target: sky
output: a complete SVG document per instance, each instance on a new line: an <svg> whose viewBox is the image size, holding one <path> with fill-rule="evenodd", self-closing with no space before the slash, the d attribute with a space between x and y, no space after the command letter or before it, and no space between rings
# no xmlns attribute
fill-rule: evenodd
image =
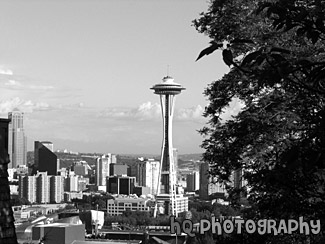
<svg viewBox="0 0 325 244"><path fill-rule="evenodd" d="M168 74L186 88L176 99L173 127L173 146L177 148L180 154L199 153L203 152L201 145L203 138L198 132L208 121L202 115L209 100L203 94L205 88L229 70L222 60L220 51L195 62L200 51L209 45L210 38L197 32L191 22L209 8L209 1L203 0L78 0L65 1L61 0L2 0L0 10L0 118L7 118L9 112L16 108L24 112L24 128L27 138L28 150L33 150L34 141L52 141L55 149L65 149L81 152L94 152L123 154L160 154L162 139L162 122L159 97L149 88L156 84L162 82L162 78ZM235 102L224 114L225 119L237 111L238 106Z"/></svg>

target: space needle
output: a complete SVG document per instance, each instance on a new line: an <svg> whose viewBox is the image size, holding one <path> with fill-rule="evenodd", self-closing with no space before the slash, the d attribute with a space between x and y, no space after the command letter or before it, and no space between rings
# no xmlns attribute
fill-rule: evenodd
<svg viewBox="0 0 325 244"><path fill-rule="evenodd" d="M179 212L186 211L188 210L188 198L176 193L176 175L175 160L173 155L172 132L172 124L175 102L175 96L181 93L181 91L186 89L179 84L174 82L173 78L169 76L166 76L161 83L155 85L150 89L154 90L154 93L160 96L161 107L163 123L163 138L161 152L160 166L158 183L154 216L156 217L158 211L163 214L172 215L177 216Z"/></svg>

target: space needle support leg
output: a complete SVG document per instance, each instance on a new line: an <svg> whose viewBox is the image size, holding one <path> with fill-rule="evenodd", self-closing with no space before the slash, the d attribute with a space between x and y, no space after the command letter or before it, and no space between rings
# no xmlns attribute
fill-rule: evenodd
<svg viewBox="0 0 325 244"><path fill-rule="evenodd" d="M158 202L157 201L157 197L160 193L161 179L162 166L163 160L163 154L165 145L164 140L165 142L165 134L164 132L163 134L161 153L161 156L159 168L158 181L158 183L156 193L156 198L154 212L154 218L158 217L157 216L158 206L157 207ZM164 131L165 125L165 116L166 110L164 102L164 96L162 95L160 95L161 110L162 114L163 122L163 133Z"/></svg>

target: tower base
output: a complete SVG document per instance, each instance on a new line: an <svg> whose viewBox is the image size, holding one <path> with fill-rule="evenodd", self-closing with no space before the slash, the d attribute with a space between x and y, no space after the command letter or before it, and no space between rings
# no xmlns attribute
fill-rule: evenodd
<svg viewBox="0 0 325 244"><path fill-rule="evenodd" d="M173 209L172 203L173 199L173 195L171 194L160 194L156 196L157 206L157 213L163 215L170 215L168 216L174 215L177 217L179 213L186 211L188 211L188 197L184 197L183 194L175 194L174 197L174 212Z"/></svg>

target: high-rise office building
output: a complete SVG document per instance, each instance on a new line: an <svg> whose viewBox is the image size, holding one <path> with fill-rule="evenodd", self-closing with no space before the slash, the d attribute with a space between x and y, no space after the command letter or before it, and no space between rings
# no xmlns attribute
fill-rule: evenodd
<svg viewBox="0 0 325 244"><path fill-rule="evenodd" d="M117 163L117 159L116 155L112 154L111 157L111 164L116 164Z"/></svg>
<svg viewBox="0 0 325 244"><path fill-rule="evenodd" d="M68 176L65 180L65 191L70 192L77 192L78 190L78 180L79 176L75 175L72 175Z"/></svg>
<svg viewBox="0 0 325 244"><path fill-rule="evenodd" d="M64 179L62 176L58 176L58 175L56 176L51 176L50 179L50 202L53 203L59 203L63 201L64 195Z"/></svg>
<svg viewBox="0 0 325 244"><path fill-rule="evenodd" d="M78 191L84 191L87 187L87 186L89 183L89 178L83 178L81 175L78 179Z"/></svg>
<svg viewBox="0 0 325 244"><path fill-rule="evenodd" d="M33 168L32 174L34 175L38 172L36 171L43 172L47 172L48 175L57 175L59 167L59 161L56 155L53 151L53 143L51 142L45 141L39 142L41 141L35 141L34 148L34 160L35 162Z"/></svg>
<svg viewBox="0 0 325 244"><path fill-rule="evenodd" d="M111 176L107 177L107 182L106 186L107 188L107 192L113 194L122 194L126 195L133 194L133 190L135 183L135 177L125 176L121 176L117 175L119 176Z"/></svg>
<svg viewBox="0 0 325 244"><path fill-rule="evenodd" d="M80 161L75 163L73 168L76 175L80 175L83 176L88 175L88 170L91 169L86 161Z"/></svg>
<svg viewBox="0 0 325 244"><path fill-rule="evenodd" d="M177 201L182 202L187 200L182 196L177 196L176 189L176 182L177 184L176 173L175 160L174 156L172 138L172 119L173 119L175 96L181 93L185 88L179 84L174 82L174 78L168 76L163 78L163 82L155 85L150 89L154 89L154 93L160 96L163 124L163 139L161 155L160 170L158 184L159 184L157 194L156 201L156 205L154 215L157 216L157 210L158 202L160 202L163 209L164 214L178 216L179 211L186 211L189 209L182 209L177 206L186 206L183 204L178 204Z"/></svg>
<svg viewBox="0 0 325 244"><path fill-rule="evenodd" d="M37 177L36 175L37 179L36 199L37 203L50 203L50 178L47 174L47 172L38 172Z"/></svg>
<svg viewBox="0 0 325 244"><path fill-rule="evenodd" d="M149 187L150 189L150 194L155 195L157 194L158 181L159 177L159 172L160 162L152 159L148 159L148 160L141 161L137 163L136 168L137 169L136 173L136 177L138 185L141 186Z"/></svg>
<svg viewBox="0 0 325 244"><path fill-rule="evenodd" d="M96 185L99 186L106 186L106 176L107 178L110 174L110 166L112 159L112 154L110 153L106 154L101 156L102 157L97 158L95 172L96 181Z"/></svg>
<svg viewBox="0 0 325 244"><path fill-rule="evenodd" d="M196 171L192 173L187 175L186 179L187 185L187 191L190 192L196 192L194 191L199 190L200 185L199 172Z"/></svg>
<svg viewBox="0 0 325 244"><path fill-rule="evenodd" d="M217 182L217 178L210 175L209 176L209 171L210 167L208 163L202 163L200 166L200 187L199 191L200 199L205 200L209 200L212 195L217 195L220 197L224 196L226 193L225 185Z"/></svg>
<svg viewBox="0 0 325 244"><path fill-rule="evenodd" d="M23 119L24 115L23 112L19 111L18 109L14 109L12 112L9 112L8 117L10 120L9 126L8 143L8 151L10 159L10 164L9 162L8 168L15 168L19 165L26 165L27 157L27 142L26 137L24 133Z"/></svg>
<svg viewBox="0 0 325 244"><path fill-rule="evenodd" d="M47 172L39 172L35 175L31 176L24 175L19 177L19 196L25 198L32 203L60 203L63 199L63 191L64 193L63 184L63 176L55 176L47 175Z"/></svg>
<svg viewBox="0 0 325 244"><path fill-rule="evenodd" d="M128 165L120 164L110 164L110 171L109 175L111 176L118 175L127 175L128 173Z"/></svg>
<svg viewBox="0 0 325 244"><path fill-rule="evenodd" d="M244 186L243 175L243 171L240 167L240 169L235 170L232 172L231 179L234 188L239 189L243 187Z"/></svg>
<svg viewBox="0 0 325 244"><path fill-rule="evenodd" d="M25 175L19 177L19 182L18 187L19 185L19 190L18 192L20 197L22 198L26 198L29 202L34 203L36 202L36 194L37 184L36 179L38 179L34 176L29 176Z"/></svg>

